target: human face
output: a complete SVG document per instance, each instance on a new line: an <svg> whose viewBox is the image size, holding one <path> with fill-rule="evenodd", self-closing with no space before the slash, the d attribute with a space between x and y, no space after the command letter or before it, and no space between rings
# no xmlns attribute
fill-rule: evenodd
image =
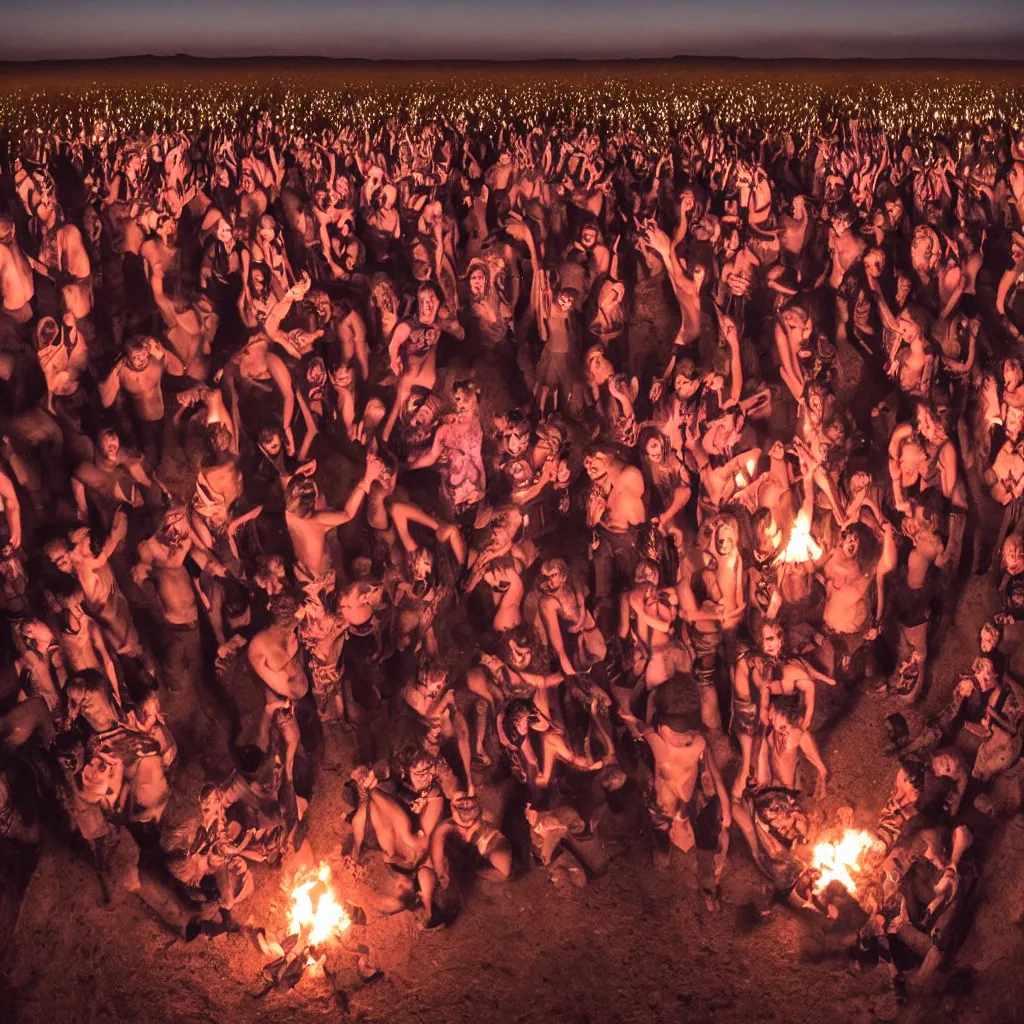
<svg viewBox="0 0 1024 1024"><path fill-rule="evenodd" d="M474 413L477 406L477 398L475 393L469 389L459 389L454 393L453 398L456 411L459 415L464 415Z"/></svg>
<svg viewBox="0 0 1024 1024"><path fill-rule="evenodd" d="M587 227L581 232L580 241L584 248L590 249L596 244L597 238L596 231L591 227Z"/></svg>
<svg viewBox="0 0 1024 1024"><path fill-rule="evenodd" d="M567 314L572 310L574 303L573 297L569 294L565 292L559 294L557 301L557 305L562 312Z"/></svg>
<svg viewBox="0 0 1024 1024"><path fill-rule="evenodd" d="M931 232L923 231L915 235L911 248L912 262L921 265L928 265L933 262L935 254L933 237Z"/></svg>
<svg viewBox="0 0 1024 1024"><path fill-rule="evenodd" d="M470 274L469 281L471 295L475 298L479 298L483 297L486 291L486 285L487 281L485 273L481 269L477 268Z"/></svg>
<svg viewBox="0 0 1024 1024"><path fill-rule="evenodd" d="M545 563L541 568L540 588L548 593L555 593L565 584L565 575L561 566L557 564Z"/></svg>
<svg viewBox="0 0 1024 1024"><path fill-rule="evenodd" d="M721 528L716 532L715 547L718 554L723 557L731 555L736 550L736 543L731 530Z"/></svg>
<svg viewBox="0 0 1024 1024"><path fill-rule="evenodd" d="M898 226L903 219L904 211L902 200L896 200L885 202L885 209L890 225L894 227Z"/></svg>
<svg viewBox="0 0 1024 1024"><path fill-rule="evenodd" d="M597 481L606 477L611 463L610 456L603 452L594 452L586 457L584 461L584 466L587 473L591 479Z"/></svg>
<svg viewBox="0 0 1024 1024"><path fill-rule="evenodd" d="M439 303L436 295L432 289L422 289L417 296L418 318L423 324L433 324L439 311Z"/></svg>
<svg viewBox="0 0 1024 1024"><path fill-rule="evenodd" d="M506 449L513 457L517 457L523 454L529 446L530 440L530 435L528 430L524 429L514 429L506 435Z"/></svg>
<svg viewBox="0 0 1024 1024"><path fill-rule="evenodd" d="M852 222L848 215L844 214L838 214L831 218L832 228L837 235L841 235L847 232L850 228Z"/></svg>
<svg viewBox="0 0 1024 1024"><path fill-rule="evenodd" d="M119 438L116 434L110 433L102 433L99 438L99 446L103 457L110 461L114 461L119 454L121 446Z"/></svg>
<svg viewBox="0 0 1024 1024"><path fill-rule="evenodd" d="M859 551L859 538L853 531L848 531L843 534L840 544L841 549L845 557L852 560L856 557Z"/></svg>
<svg viewBox="0 0 1024 1024"><path fill-rule="evenodd" d="M783 326L788 334L805 336L809 333L810 323L809 318L800 310L791 309L784 312L782 316Z"/></svg>
<svg viewBox="0 0 1024 1024"><path fill-rule="evenodd" d="M282 441L280 435L276 433L260 445L270 457L276 457L282 451Z"/></svg>
<svg viewBox="0 0 1024 1024"><path fill-rule="evenodd" d="M132 348L127 354L127 361L131 369L140 372L146 369L149 363L150 357L148 347Z"/></svg>
<svg viewBox="0 0 1024 1024"><path fill-rule="evenodd" d="M521 645L517 641L511 640L508 646L508 660L510 665L517 671L521 671L527 668L532 659L532 653L529 646Z"/></svg>
<svg viewBox="0 0 1024 1024"><path fill-rule="evenodd" d="M943 432L927 408L918 406L917 423L920 432L930 443L938 443L944 439Z"/></svg>
<svg viewBox="0 0 1024 1024"><path fill-rule="evenodd" d="M641 562L637 567L634 578L637 584L649 584L657 587L659 581L659 576L657 567L647 562Z"/></svg>
<svg viewBox="0 0 1024 1024"><path fill-rule="evenodd" d="M1012 537L1005 542L1003 552L1003 560L1007 570L1012 575L1018 575L1024 572L1024 546L1018 538Z"/></svg>
<svg viewBox="0 0 1024 1024"><path fill-rule="evenodd" d="M230 224L226 220L221 220L218 225L217 230L217 238L225 246L231 242L233 237L233 230Z"/></svg>
<svg viewBox="0 0 1024 1024"><path fill-rule="evenodd" d="M664 456L664 444L658 437L650 437L645 444L645 452L650 462L656 465L662 463Z"/></svg>
<svg viewBox="0 0 1024 1024"><path fill-rule="evenodd" d="M871 482L871 477L865 472L859 471L851 475L850 482L850 490L851 494L856 495L861 494L867 491Z"/></svg>
<svg viewBox="0 0 1024 1024"><path fill-rule="evenodd" d="M414 581L423 582L427 580L433 568L433 557L428 549L423 548L418 550L411 560L410 568Z"/></svg>
<svg viewBox="0 0 1024 1024"><path fill-rule="evenodd" d="M445 687L447 680L446 672L436 667L430 667L421 671L418 681L420 687L429 698L433 699L440 696Z"/></svg>
<svg viewBox="0 0 1024 1024"><path fill-rule="evenodd" d="M409 767L408 776L411 787L417 792L422 792L431 786L434 779L434 773L433 764L428 760L424 758L416 762Z"/></svg>
<svg viewBox="0 0 1024 1024"><path fill-rule="evenodd" d="M868 276L873 279L878 279L884 270L885 260L884 252L880 250L871 250L864 258L864 267Z"/></svg>
<svg viewBox="0 0 1024 1024"><path fill-rule="evenodd" d="M991 653L998 645L1000 637L999 631L987 623L980 631L980 648L983 653Z"/></svg>
<svg viewBox="0 0 1024 1024"><path fill-rule="evenodd" d="M691 398L696 392L700 382L681 373L674 377L673 385L675 393L679 398L685 400Z"/></svg>
<svg viewBox="0 0 1024 1024"><path fill-rule="evenodd" d="M1015 390L1021 383L1024 378L1020 365L1015 360L1005 360L1003 367L1003 375L1004 387L1011 390Z"/></svg>
<svg viewBox="0 0 1024 1024"><path fill-rule="evenodd" d="M783 643L782 631L776 625L766 625L762 631L762 649L768 657L775 658L781 654Z"/></svg>
<svg viewBox="0 0 1024 1024"><path fill-rule="evenodd" d="M587 362L587 368L590 375L595 384L600 385L606 382L612 373L612 367L610 362L605 358L601 352L598 351L591 354Z"/></svg>
<svg viewBox="0 0 1024 1024"><path fill-rule="evenodd" d="M332 381L338 390L348 390L354 385L354 373L351 367L347 365L341 365L332 373Z"/></svg>
<svg viewBox="0 0 1024 1024"><path fill-rule="evenodd" d="M46 545L45 549L48 559L62 572L69 573L73 572L74 566L72 561L67 543L63 541L55 541Z"/></svg>

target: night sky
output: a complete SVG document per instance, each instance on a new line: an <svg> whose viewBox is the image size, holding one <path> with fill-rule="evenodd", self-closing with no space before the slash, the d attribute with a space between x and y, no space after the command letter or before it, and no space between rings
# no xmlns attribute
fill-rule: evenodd
<svg viewBox="0 0 1024 1024"><path fill-rule="evenodd" d="M1024 0L702 0L368 0L31 0L0 0L0 60L186 53L198 56L302 55L381 58L657 57L679 54L754 56L1019 58L1024 55Z"/></svg>

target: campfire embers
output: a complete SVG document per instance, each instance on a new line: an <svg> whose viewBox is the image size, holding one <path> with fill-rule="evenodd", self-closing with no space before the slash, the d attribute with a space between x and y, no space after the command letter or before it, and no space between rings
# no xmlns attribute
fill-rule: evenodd
<svg viewBox="0 0 1024 1024"><path fill-rule="evenodd" d="M822 550L811 534L810 527L810 517L806 510L802 509L797 515L792 526L789 539L783 555L784 561L792 563L800 563L808 561L814 561L821 556Z"/></svg>
<svg viewBox="0 0 1024 1024"><path fill-rule="evenodd" d="M823 894L832 882L839 882L851 895L857 892L858 880L865 867L866 856L876 842L876 837L866 830L845 828L837 839L820 842L814 847L812 865L818 877L813 886L815 894Z"/></svg>

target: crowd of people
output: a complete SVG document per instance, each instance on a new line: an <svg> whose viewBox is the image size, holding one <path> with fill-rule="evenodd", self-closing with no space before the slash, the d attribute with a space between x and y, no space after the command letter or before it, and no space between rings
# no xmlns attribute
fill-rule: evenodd
<svg viewBox="0 0 1024 1024"><path fill-rule="evenodd" d="M887 962L899 986L934 984L964 931L987 839L1010 814L1021 744L1024 598L1024 143L995 121L959 137L892 135L852 117L806 138L708 122L655 151L638 136L571 122L470 131L465 122L345 124L304 136L262 113L236 130L125 136L109 121L77 134L32 137L4 167L0 220L0 508L4 683L0 737L0 837L30 861L43 829L93 859L105 900L139 897L185 939L230 928L256 885L250 863L275 863L304 842L326 748L350 758L351 816L336 832L355 861L378 848L395 872L390 906L418 911L426 928L450 923L475 875L505 881L535 860L557 884L581 884L602 868L602 821L629 813L660 863L686 864L710 914L730 860L752 856L774 898L827 914L842 894L821 890L807 852L808 815L826 793L830 768L815 739L863 699L890 702L893 791L877 824L853 963ZM931 688L933 643L973 573L998 580L1004 610L962 645L968 657L941 716L913 714ZM206 775L192 818L170 822L177 781L191 764Z"/></svg>

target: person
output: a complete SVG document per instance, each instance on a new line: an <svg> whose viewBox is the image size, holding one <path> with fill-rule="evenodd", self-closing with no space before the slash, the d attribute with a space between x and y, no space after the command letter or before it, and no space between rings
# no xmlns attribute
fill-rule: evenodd
<svg viewBox="0 0 1024 1024"><path fill-rule="evenodd" d="M153 466L158 467L162 458L165 408L162 391L162 383L165 372L178 377L185 373L185 367L181 360L152 337L140 336L126 342L123 356L100 387L100 397L105 408L111 408L122 389L127 396L127 424L137 444Z"/></svg>
<svg viewBox="0 0 1024 1024"><path fill-rule="evenodd" d="M703 735L682 716L665 716L643 732L643 736L652 754L654 763L649 810L655 828L663 838L657 850L661 861L666 867L672 846L687 854L707 909L716 910L719 903L719 889L728 847L728 834L732 821L730 800L712 751ZM696 856L698 819L703 812L718 820L714 870L711 880L698 872ZM710 779L711 787L705 788L705 777Z"/></svg>
<svg viewBox="0 0 1024 1024"><path fill-rule="evenodd" d="M618 579L629 579L634 569L636 527L647 518L644 500L645 488L642 473L617 458L609 448L594 446L584 456L585 471L592 481L587 500L587 524L594 532L595 598L602 605L608 605Z"/></svg>
<svg viewBox="0 0 1024 1024"><path fill-rule="evenodd" d="M799 695L789 694L781 697L771 704L767 714L764 742L761 747L757 775L758 784L784 787L791 790L796 788L799 754L803 754L816 773L816 781L813 793L815 799L820 800L825 796L828 773L815 741L807 726L805 712L801 709Z"/></svg>
<svg viewBox="0 0 1024 1024"><path fill-rule="evenodd" d="M826 671L833 676L839 673L846 678L854 680L875 674L871 660L871 645L878 635L878 627L885 605L884 583L887 576L895 568L897 556L893 528L888 521L881 527L882 543L880 552L876 555L870 550L875 538L870 529L860 522L850 524L843 532L840 543L831 553L823 555L826 598L823 613L824 632L831 643L824 653ZM873 603L871 599L872 585L875 591Z"/></svg>
<svg viewBox="0 0 1024 1024"><path fill-rule="evenodd" d="M33 317L32 301L36 292L29 262L17 242L15 232L15 221L5 214L0 217L0 298L4 322L11 326L16 331L22 330Z"/></svg>
<svg viewBox="0 0 1024 1024"><path fill-rule="evenodd" d="M270 606L271 624L253 636L247 648L248 663L264 687L264 705L259 744L264 750L269 745L271 726L278 730L284 742L283 764L286 782L293 783L295 760L300 747L301 735L295 709L310 692L308 677L303 667L297 631L302 607L293 595L282 593L272 598Z"/></svg>
<svg viewBox="0 0 1024 1024"><path fill-rule="evenodd" d="M319 590L333 590L333 574L330 569L326 541L327 532L350 521L369 492L373 483L380 476L382 463L371 456L368 460L364 474L353 489L344 508L339 511L327 509L318 510L316 506L318 494L315 482L307 475L299 474L289 480L286 491L285 519L297 561L297 567L304 585Z"/></svg>

